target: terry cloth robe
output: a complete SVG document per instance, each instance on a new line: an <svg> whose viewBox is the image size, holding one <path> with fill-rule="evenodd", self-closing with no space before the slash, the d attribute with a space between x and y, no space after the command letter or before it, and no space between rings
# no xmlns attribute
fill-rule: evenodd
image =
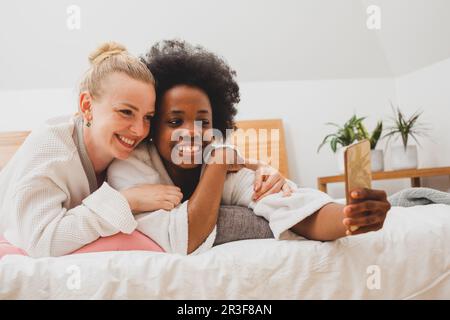
<svg viewBox="0 0 450 320"><path fill-rule="evenodd" d="M327 194L314 189L304 188L298 188L293 182L289 181L294 190L293 195L284 198L282 192L268 196L256 202L252 201L254 176L254 171L247 169L242 169L236 173L227 174L221 201L222 205L236 205L251 208L255 214L264 218L268 221L275 239L291 239L299 237L289 230L293 226L318 210L326 204L334 201ZM107 181L114 189L121 190L140 184L159 184L174 185L165 168L156 147L151 144L143 143L132 152L127 160L114 160L107 172ZM189 200L186 200L171 211L161 210L143 213L135 216L138 223L137 229L148 236L156 242L167 252L172 253L187 254L188 246L188 214L187 210ZM192 254L197 254L209 249L213 246L217 229L217 225L207 238Z"/></svg>
<svg viewBox="0 0 450 320"><path fill-rule="evenodd" d="M83 120L79 117L64 117L47 122L43 127L32 132L9 162L0 172L0 235L4 236L8 242L24 250L32 257L59 256L67 254L101 237L109 236L121 232L129 234L135 230L137 223L125 198L105 182L98 188L94 171L83 142Z"/></svg>

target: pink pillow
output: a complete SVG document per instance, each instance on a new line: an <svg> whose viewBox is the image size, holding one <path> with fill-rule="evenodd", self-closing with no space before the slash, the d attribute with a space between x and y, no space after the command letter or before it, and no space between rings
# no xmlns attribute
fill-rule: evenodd
<svg viewBox="0 0 450 320"><path fill-rule="evenodd" d="M155 242L151 239L145 235L138 231L134 231L130 234L119 233L111 236L100 238L92 242L73 252L72 254L85 253L92 252L115 251L123 251L138 250L149 251L164 252L164 250Z"/></svg>
<svg viewBox="0 0 450 320"><path fill-rule="evenodd" d="M164 252L164 250L154 241L145 235L138 231L134 231L130 234L119 233L108 237L100 238L90 243L75 251L71 254L87 253L92 252L117 251L125 251L138 250L145 251ZM23 250L12 245L0 236L0 259L4 256L10 254L18 254L27 256L27 253Z"/></svg>
<svg viewBox="0 0 450 320"><path fill-rule="evenodd" d="M19 248L12 245L5 239L1 236L0 237L0 259L4 256L10 254L27 255L26 252Z"/></svg>

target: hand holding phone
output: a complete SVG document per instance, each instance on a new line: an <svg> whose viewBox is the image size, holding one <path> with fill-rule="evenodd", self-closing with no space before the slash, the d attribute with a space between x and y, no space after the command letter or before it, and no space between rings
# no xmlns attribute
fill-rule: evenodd
<svg viewBox="0 0 450 320"><path fill-rule="evenodd" d="M356 202L351 196L352 191L359 188L364 188L371 189L372 174L371 171L371 152L369 140L365 139L355 144L348 146L344 153L345 173L345 181L346 201L347 205L351 204ZM349 231L356 231L359 227L353 226Z"/></svg>

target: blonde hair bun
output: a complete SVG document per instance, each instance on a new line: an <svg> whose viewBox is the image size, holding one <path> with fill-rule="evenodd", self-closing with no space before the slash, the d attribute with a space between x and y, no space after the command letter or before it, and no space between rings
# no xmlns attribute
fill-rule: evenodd
<svg viewBox="0 0 450 320"><path fill-rule="evenodd" d="M91 66L86 72L80 84L80 92L89 92L93 98L99 98L102 94L102 84L106 77L114 73L122 73L136 80L139 80L154 86L155 82L153 76L145 64L138 58L129 53L125 47L125 46L115 42L105 42L89 55L89 59Z"/></svg>
<svg viewBox="0 0 450 320"><path fill-rule="evenodd" d="M96 65L100 63L106 59L114 55L118 55L123 53L127 53L127 51L126 47L116 42L108 42L104 43L100 46L93 52L89 55L89 60L91 64L92 65Z"/></svg>

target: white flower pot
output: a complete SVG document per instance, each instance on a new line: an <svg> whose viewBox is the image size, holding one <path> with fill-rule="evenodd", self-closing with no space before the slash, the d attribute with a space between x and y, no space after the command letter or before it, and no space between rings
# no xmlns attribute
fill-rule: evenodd
<svg viewBox="0 0 450 320"><path fill-rule="evenodd" d="M392 169L397 170L417 168L418 166L418 155L417 148L414 144L413 146L407 146L406 151L404 146L396 146L392 147L391 152L391 162Z"/></svg>
<svg viewBox="0 0 450 320"><path fill-rule="evenodd" d="M383 150L371 150L371 168L372 172L376 172L383 171L384 169L384 155Z"/></svg>

